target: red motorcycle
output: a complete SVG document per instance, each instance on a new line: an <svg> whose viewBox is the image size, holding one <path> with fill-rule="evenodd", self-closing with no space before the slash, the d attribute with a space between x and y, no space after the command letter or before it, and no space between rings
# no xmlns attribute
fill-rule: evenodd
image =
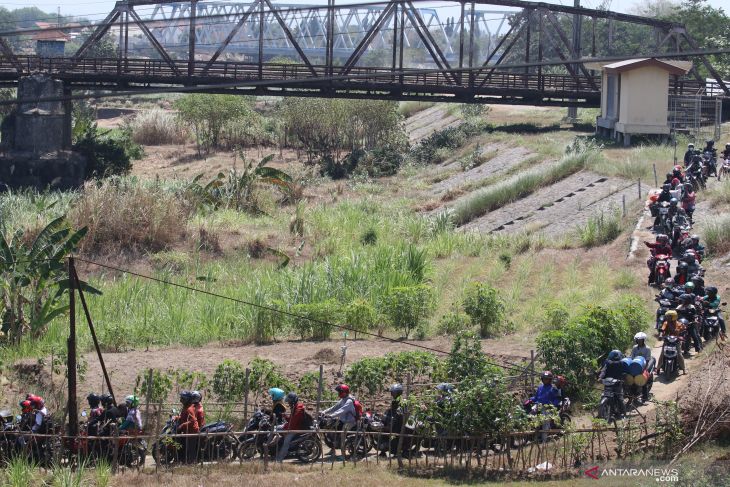
<svg viewBox="0 0 730 487"><path fill-rule="evenodd" d="M75 456L80 456L93 463L102 458L111 464L114 454L114 438L110 431L117 426L113 421L109 420L98 426L96 439L89 439L87 424L82 429L78 438L66 440L66 448ZM141 468L144 464L147 450L145 439L137 438L137 434L130 431L120 432L116 450L119 464L131 468Z"/></svg>
<svg viewBox="0 0 730 487"><path fill-rule="evenodd" d="M670 262L670 256L663 254L659 254L655 256L654 273L654 282L656 286L661 287L664 282L667 278L671 277Z"/></svg>

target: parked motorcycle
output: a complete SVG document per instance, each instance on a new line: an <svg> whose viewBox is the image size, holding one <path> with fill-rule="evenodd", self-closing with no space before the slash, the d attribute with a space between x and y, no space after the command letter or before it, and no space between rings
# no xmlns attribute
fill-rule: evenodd
<svg viewBox="0 0 730 487"><path fill-rule="evenodd" d="M113 432L117 427L117 423L111 419L95 424L91 434L89 430L89 423L83 425L79 436L66 446L73 454L81 456L88 462L92 464L101 459L113 464L113 457L115 453ZM116 452L119 464L131 468L141 468L145 462L147 451L147 442L141 438L130 438L131 434L127 432L119 432L120 438L116 439L117 443ZM107 438L90 440L87 436L105 437ZM85 410L81 416L86 417Z"/></svg>
<svg viewBox="0 0 730 487"><path fill-rule="evenodd" d="M615 378L604 378L602 381L604 388L598 407L598 417L608 422L619 420L624 416L624 406L622 401L623 391L623 381Z"/></svg>
<svg viewBox="0 0 730 487"><path fill-rule="evenodd" d="M238 439L232 434L233 428L231 424L222 421L218 421L204 426L200 431L197 444L198 452L194 457L198 461L225 461L233 458L238 450ZM155 461L160 465L171 465L183 461L186 455L184 437L175 437L178 422L175 410L163 427L160 439L153 445L152 454ZM206 433L230 433L222 435L207 436Z"/></svg>
<svg viewBox="0 0 730 487"><path fill-rule="evenodd" d="M384 419L376 414L366 411L366 415L371 414L368 424L367 430L379 435L370 435L373 440L376 450L383 453L388 452L392 454L397 454L399 439L400 429L391 431L389 426L385 424ZM421 447L421 437L404 436L401 445L401 456L408 457L417 455ZM404 435L415 435L417 431L422 424L413 420L413 418L409 418L403 429Z"/></svg>
<svg viewBox="0 0 730 487"><path fill-rule="evenodd" d="M237 455L242 459L246 460L254 458L258 454L263 456L265 452L272 460L276 456L278 449L283 441L285 432L281 428L280 424L272 429L269 415L259 409L248 421L244 433L238 439L239 445ZM290 442L286 458L295 458L304 463L311 463L317 461L322 455L321 441L315 431L316 426L312 426L312 434L297 434Z"/></svg>

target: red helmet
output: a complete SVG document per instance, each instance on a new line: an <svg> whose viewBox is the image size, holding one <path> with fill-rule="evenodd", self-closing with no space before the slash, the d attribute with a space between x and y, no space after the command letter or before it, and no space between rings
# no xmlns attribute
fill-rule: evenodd
<svg viewBox="0 0 730 487"><path fill-rule="evenodd" d="M30 401L26 399L26 400L20 402L19 404L21 408L21 412L24 413L28 413L32 411L31 401Z"/></svg>
<svg viewBox="0 0 730 487"><path fill-rule="evenodd" d="M561 389L567 384L567 381L564 376L560 375L557 375L556 378L556 386Z"/></svg>
<svg viewBox="0 0 730 487"><path fill-rule="evenodd" d="M349 395L350 391L350 389L348 385L344 384L341 384L335 387L335 391L338 392L340 398L344 398L345 396Z"/></svg>
<svg viewBox="0 0 730 487"><path fill-rule="evenodd" d="M33 395L31 400L30 398L30 402L31 404L34 408L38 409L42 409L45 405L44 401L42 397Z"/></svg>

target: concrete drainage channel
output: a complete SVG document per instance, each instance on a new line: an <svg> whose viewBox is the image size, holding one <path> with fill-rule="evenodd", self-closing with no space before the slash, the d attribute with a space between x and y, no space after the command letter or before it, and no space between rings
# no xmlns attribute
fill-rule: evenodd
<svg viewBox="0 0 730 487"><path fill-rule="evenodd" d="M550 203L541 206L535 211L542 211L555 205L564 202L578 194L605 182L608 181L608 177L602 177L594 181L571 192L564 196L557 199ZM520 216L502 224L495 228L489 231L489 233L494 233L505 229L509 226L530 217L533 213L532 212Z"/></svg>

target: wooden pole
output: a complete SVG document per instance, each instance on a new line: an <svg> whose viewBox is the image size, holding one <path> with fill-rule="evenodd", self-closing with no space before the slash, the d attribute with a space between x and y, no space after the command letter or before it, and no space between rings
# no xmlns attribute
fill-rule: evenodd
<svg viewBox="0 0 730 487"><path fill-rule="evenodd" d="M531 388L534 389L535 387L535 357L534 350L530 350L531 356L530 369L531 375L530 373Z"/></svg>
<svg viewBox="0 0 730 487"><path fill-rule="evenodd" d="M107 387L110 394L116 403L114 394L109 375L107 371L100 347L98 342L90 312L87 304L85 298L75 266L73 270L74 282L74 286L78 291L80 299L90 331L91 336L97 353Z"/></svg>
<svg viewBox="0 0 730 487"><path fill-rule="evenodd" d="M658 179L656 167L656 165L654 162L653 167L653 174L655 182L655 187L658 187Z"/></svg>
<svg viewBox="0 0 730 487"><path fill-rule="evenodd" d="M148 369L147 382L147 387L145 405L145 413L144 424L149 425L150 421L149 413L150 405L150 400L153 388L153 383L154 377L152 368Z"/></svg>
<svg viewBox="0 0 730 487"><path fill-rule="evenodd" d="M638 194L638 198L640 201L642 197L641 184L641 180L639 177L637 181Z"/></svg>
<svg viewBox="0 0 730 487"><path fill-rule="evenodd" d="M248 421L248 404L249 400L250 378L250 368L246 368L245 373L245 379L244 402L244 416Z"/></svg>
<svg viewBox="0 0 730 487"><path fill-rule="evenodd" d="M319 417L323 392L323 365L320 363L319 370L318 387L316 405L316 417Z"/></svg>
<svg viewBox="0 0 730 487"><path fill-rule="evenodd" d="M622 196L622 216L625 217L626 217L626 196L624 193Z"/></svg>
<svg viewBox="0 0 730 487"><path fill-rule="evenodd" d="M69 308L70 326L69 335L67 343L67 364L68 386L68 393L67 410L69 419L68 434L71 436L77 436L79 431L77 404L77 372L76 349L76 327L75 304L75 276L74 261L73 257L69 257L68 264L69 294Z"/></svg>

